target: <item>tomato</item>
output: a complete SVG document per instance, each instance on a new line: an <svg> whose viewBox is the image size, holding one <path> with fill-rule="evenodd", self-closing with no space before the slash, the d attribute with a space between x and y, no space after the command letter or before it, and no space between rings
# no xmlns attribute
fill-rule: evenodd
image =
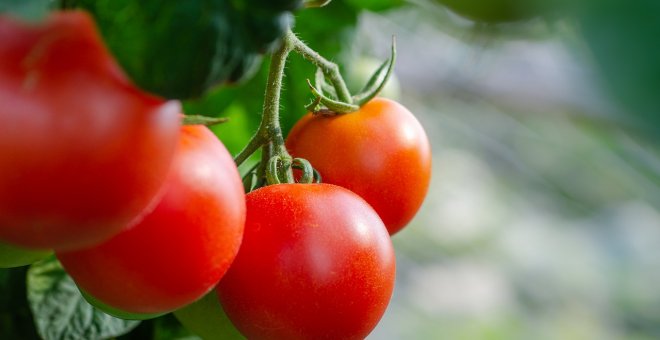
<svg viewBox="0 0 660 340"><path fill-rule="evenodd" d="M414 216L423 202L429 185L431 170L431 153L428 139L420 123L406 108L394 101L382 98L375 98L356 112L332 117L308 114L295 124L286 140L287 148L293 156L307 159L321 175L324 182L338 185L347 188L361 196L376 210L392 235L404 227Z"/></svg>
<svg viewBox="0 0 660 340"><path fill-rule="evenodd" d="M246 195L247 213L244 240L236 259L217 287L221 303L228 317L240 332L249 339L363 339L370 333L384 313L392 293L395 275L395 259L391 240L382 222L370 206L358 196L343 188L328 184L281 184L263 187Z"/></svg>
<svg viewBox="0 0 660 340"><path fill-rule="evenodd" d="M142 92L128 81L102 43L91 19L84 12L64 12L51 15L44 23L37 25L23 23L0 15L0 142L0 239L5 242L30 248L72 249L99 243L127 227L146 208L154 203L167 174L173 155L180 124L179 103L165 101Z"/></svg>
<svg viewBox="0 0 660 340"><path fill-rule="evenodd" d="M53 253L50 251L44 250L38 251L17 247L0 242L0 268L9 268L22 266L31 264L43 259Z"/></svg>
<svg viewBox="0 0 660 340"><path fill-rule="evenodd" d="M205 340L222 340L245 339L233 325L227 316L219 302L216 291L212 291L203 298L185 307L174 312L174 316L178 319L185 328Z"/></svg>
<svg viewBox="0 0 660 340"><path fill-rule="evenodd" d="M166 182L164 196L157 206L140 223L97 246L81 250L55 253L63 266L82 290L103 304L114 309L133 314L154 314L172 311L196 300L213 288L224 274L237 253L242 237L245 218L245 197L240 176L231 156L219 140L205 126L184 126L169 176Z"/></svg>

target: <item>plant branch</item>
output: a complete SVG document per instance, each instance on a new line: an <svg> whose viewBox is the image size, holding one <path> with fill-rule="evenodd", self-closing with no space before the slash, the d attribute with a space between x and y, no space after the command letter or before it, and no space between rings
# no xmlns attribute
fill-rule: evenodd
<svg viewBox="0 0 660 340"><path fill-rule="evenodd" d="M246 159L260 148L264 146L262 161L262 165L268 164L269 159L264 159L265 157L270 158L276 156L282 159L285 164L291 160L291 156L288 153L285 146L279 120L280 96L285 65L289 54L292 50L292 44L287 35L285 35L279 48L272 53L269 70L266 89L264 97L263 113L260 125L257 131L243 150L234 159L237 165L242 164ZM260 172L264 170L260 168L257 172Z"/></svg>
<svg viewBox="0 0 660 340"><path fill-rule="evenodd" d="M337 95L337 99L342 102L350 104L353 102L349 91L339 71L338 65L329 61L313 50L303 42L290 30L286 33L286 40L290 41L293 50L298 53L304 58L320 68L333 85Z"/></svg>

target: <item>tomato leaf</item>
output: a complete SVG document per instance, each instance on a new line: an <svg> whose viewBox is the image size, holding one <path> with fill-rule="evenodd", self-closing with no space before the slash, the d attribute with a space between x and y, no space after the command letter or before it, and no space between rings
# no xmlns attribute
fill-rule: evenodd
<svg viewBox="0 0 660 340"><path fill-rule="evenodd" d="M27 293L28 301L34 317L37 331L42 338L47 340L54 339L98 339L118 336L127 333L138 325L140 321L118 319L97 310L85 301L72 279L66 273L59 262L52 256L51 258L31 266L27 274Z"/></svg>

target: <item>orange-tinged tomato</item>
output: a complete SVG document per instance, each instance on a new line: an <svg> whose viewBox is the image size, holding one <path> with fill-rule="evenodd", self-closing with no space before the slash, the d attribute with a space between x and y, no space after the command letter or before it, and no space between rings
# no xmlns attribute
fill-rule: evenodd
<svg viewBox="0 0 660 340"><path fill-rule="evenodd" d="M321 175L323 182L334 184L350 189L366 200L376 211L382 219L390 233L394 234L405 226L414 216L420 207L427 193L431 172L431 152L429 142L424 130L412 113L395 101L377 97L365 105L357 112L335 116L328 116L307 114L294 126L286 140L287 148L293 156L307 159Z"/></svg>

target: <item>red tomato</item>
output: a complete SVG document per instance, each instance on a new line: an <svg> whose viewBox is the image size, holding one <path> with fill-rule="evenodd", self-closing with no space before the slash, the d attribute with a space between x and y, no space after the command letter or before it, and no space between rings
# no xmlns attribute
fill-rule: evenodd
<svg viewBox="0 0 660 340"><path fill-rule="evenodd" d="M55 253L63 266L82 290L109 307L129 313L142 314L152 314L171 311L195 301L213 288L224 274L237 253L242 237L245 218L245 197L240 176L231 156L223 145L205 126L184 126L162 199L153 211L138 224L95 247L76 251Z"/></svg>
<svg viewBox="0 0 660 340"><path fill-rule="evenodd" d="M52 14L44 23L37 25L28 24L0 15L0 142L0 240L24 247L70 249L99 243L123 229L153 202L164 181L173 156L180 124L179 105L143 93L128 81L104 46L89 16L81 11Z"/></svg>
<svg viewBox="0 0 660 340"><path fill-rule="evenodd" d="M425 198L429 185L431 170L431 153L428 139L422 127L415 117L404 107L396 102L385 98L375 98L356 112L331 117L327 116L307 114L294 126L286 140L287 148L293 156L307 159L321 175L323 182L334 184L347 188L364 198L377 212L385 224L390 234L394 234L405 226L414 216Z"/></svg>
<svg viewBox="0 0 660 340"><path fill-rule="evenodd" d="M264 187L249 193L246 198L247 212L244 240L235 261L218 285L218 293L225 312L237 328L249 339L364 339L376 325L384 313L392 293L395 276L395 259L391 240L382 222L370 206L358 196L343 188L328 184L280 184Z"/></svg>

